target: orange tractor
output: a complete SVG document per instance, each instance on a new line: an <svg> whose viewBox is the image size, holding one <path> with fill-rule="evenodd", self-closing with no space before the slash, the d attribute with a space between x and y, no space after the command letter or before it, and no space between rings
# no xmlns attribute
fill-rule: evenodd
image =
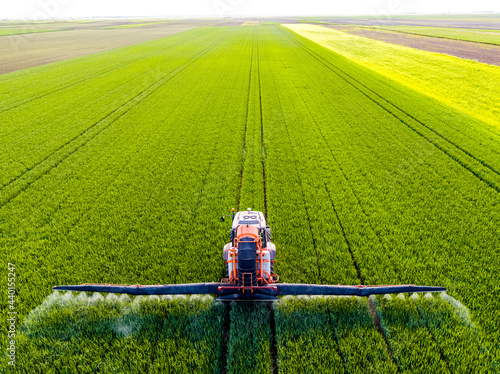
<svg viewBox="0 0 500 374"><path fill-rule="evenodd" d="M374 286L358 285L359 286L278 283L279 277L273 272L276 255L275 245L271 241L271 231L262 212L249 210L236 213L232 210L232 224L229 243L224 246L223 255L226 265L227 277L220 282L159 285L122 285L87 283L80 285L58 286L52 288L56 290L117 293L124 293L132 295L202 294L211 294L216 295L218 300L224 301L239 300L256 300L269 301L278 300L277 296L288 295L347 295L366 296L378 294L410 293L417 292L435 292L446 291L445 287L406 285L378 285ZM224 216L220 219L224 221Z"/></svg>

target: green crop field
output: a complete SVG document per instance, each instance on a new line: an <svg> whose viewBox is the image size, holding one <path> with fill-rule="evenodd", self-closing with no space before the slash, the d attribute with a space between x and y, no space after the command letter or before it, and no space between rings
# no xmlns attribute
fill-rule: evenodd
<svg viewBox="0 0 500 374"><path fill-rule="evenodd" d="M3 261L2 280L15 271L16 300L2 293L0 317L5 321L16 310L16 367L9 370L6 349L0 365L1 372L80 373L163 373L167 372L260 373L401 373L500 373L500 286L495 275L500 268L500 127L359 64L278 24L242 27L199 27L152 41L0 75L0 245ZM335 284L417 284L448 287L447 294L360 298L354 297L286 297L275 303L221 304L209 296L169 297L136 297L52 292L51 286L92 282L136 284L217 282L226 275L221 247L229 240L229 224L218 219L232 207L265 211L277 249L275 271L283 282ZM471 106L494 106L496 98L476 87ZM456 86L448 86L452 97L464 97Z"/></svg>

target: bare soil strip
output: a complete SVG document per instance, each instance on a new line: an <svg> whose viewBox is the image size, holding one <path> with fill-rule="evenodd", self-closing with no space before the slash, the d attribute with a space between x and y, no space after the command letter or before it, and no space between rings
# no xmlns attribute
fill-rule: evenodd
<svg viewBox="0 0 500 374"><path fill-rule="evenodd" d="M321 21L341 24L352 25L383 26L418 26L441 27L461 28L480 29L500 29L500 17L491 16L491 17L484 16L480 17L444 17L439 18L433 17L426 18L398 17L393 17L382 16L378 17L364 18L344 17L340 18L330 17L321 18Z"/></svg>
<svg viewBox="0 0 500 374"><path fill-rule="evenodd" d="M383 30L372 30L350 26L330 25L322 25L324 26L355 35L394 44L432 52L441 53L454 56L465 59L473 60L484 63L500 66L500 46L464 41L424 36L408 34Z"/></svg>

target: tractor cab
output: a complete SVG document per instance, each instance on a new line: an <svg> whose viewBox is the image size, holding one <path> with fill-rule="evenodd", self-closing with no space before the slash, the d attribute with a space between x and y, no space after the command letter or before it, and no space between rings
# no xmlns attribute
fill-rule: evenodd
<svg viewBox="0 0 500 374"><path fill-rule="evenodd" d="M232 283L241 283L243 278L240 274L240 270L244 268L246 274L251 274L251 282L254 286L258 283L270 283L274 281L273 273L276 254L276 250L275 246L271 241L271 229L267 225L263 212L253 211L249 208L245 211L241 211L233 214L232 225L230 233L230 242L225 245L223 251L223 256L226 264L228 281Z"/></svg>

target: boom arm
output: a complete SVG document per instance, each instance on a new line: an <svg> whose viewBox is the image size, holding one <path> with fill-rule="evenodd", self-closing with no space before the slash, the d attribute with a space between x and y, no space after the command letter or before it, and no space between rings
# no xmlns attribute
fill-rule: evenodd
<svg viewBox="0 0 500 374"><path fill-rule="evenodd" d="M418 292L437 292L446 291L446 288L442 287L407 285L360 286L334 285L298 284L274 284L269 286L255 287L248 287L228 286L228 284L218 283L194 283L190 284L156 285L123 285L101 284L88 284L52 287L56 290L113 293L123 293L133 295L154 295L189 294L213 294L218 296L222 296L246 293L251 300L253 295L283 296L286 295L342 295L367 296L379 294L409 293Z"/></svg>
<svg viewBox="0 0 500 374"><path fill-rule="evenodd" d="M277 284L278 291L277 295L342 295L367 296L381 294L408 293L419 292L437 292L446 291L446 288L442 287L408 285L393 285L371 286L358 286L336 285L295 284Z"/></svg>

